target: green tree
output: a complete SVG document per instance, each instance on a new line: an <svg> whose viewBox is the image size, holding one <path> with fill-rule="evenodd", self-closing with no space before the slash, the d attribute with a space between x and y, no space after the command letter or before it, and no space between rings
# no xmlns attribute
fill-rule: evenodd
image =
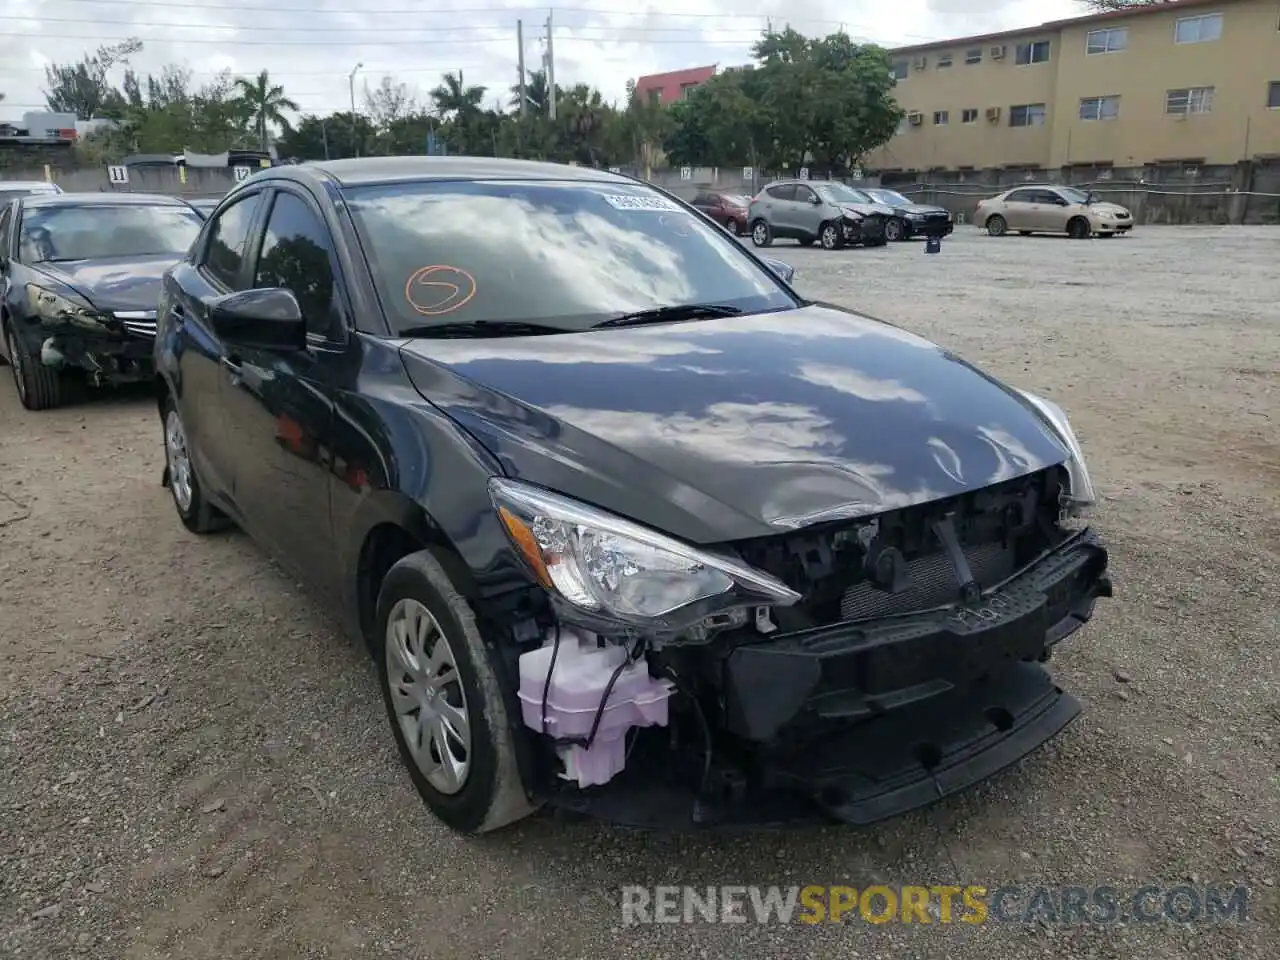
<svg viewBox="0 0 1280 960"><path fill-rule="evenodd" d="M236 96L258 137L262 151L268 150L270 130L277 126L286 131L290 128L286 112L296 112L300 109L297 103L287 97L281 85L271 83L268 70L263 68L255 79L237 78L234 83Z"/></svg>
<svg viewBox="0 0 1280 960"><path fill-rule="evenodd" d="M491 152L493 139L492 122L484 119L481 107L487 90L482 86L465 86L461 72L443 74L441 83L430 92L430 99L443 123L442 134L455 152L482 155Z"/></svg>
<svg viewBox="0 0 1280 960"><path fill-rule="evenodd" d="M336 159L370 155L373 151L375 131L369 119L363 115L344 112L324 116L306 115L283 134L277 143L277 149L281 156L294 157L305 160Z"/></svg>
<svg viewBox="0 0 1280 960"><path fill-rule="evenodd" d="M858 44L841 32L813 40L789 28L779 32L766 31L753 49L758 63L753 70L722 72L701 86L689 99L670 108L671 125L662 142L672 163L721 165L735 163L785 171L812 164L825 171L844 172L892 136L902 114L893 99L887 52L876 45Z"/></svg>
<svg viewBox="0 0 1280 960"><path fill-rule="evenodd" d="M49 111L73 113L82 121L101 117L118 118L125 108L125 100L109 81L109 73L115 66L127 64L132 56L142 50L143 43L135 37L113 45L104 45L74 64L51 64L45 68L46 89L44 93Z"/></svg>

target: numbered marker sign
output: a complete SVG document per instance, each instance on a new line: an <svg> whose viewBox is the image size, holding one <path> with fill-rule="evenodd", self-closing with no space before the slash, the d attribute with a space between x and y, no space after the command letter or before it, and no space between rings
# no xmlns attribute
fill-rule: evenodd
<svg viewBox="0 0 1280 960"><path fill-rule="evenodd" d="M250 167L246 166L237 166L233 168L234 170L234 178L237 183L246 180L250 175L252 171Z"/></svg>
<svg viewBox="0 0 1280 960"><path fill-rule="evenodd" d="M608 171L614 174L619 174L622 172L620 167L610 167Z"/></svg>
<svg viewBox="0 0 1280 960"><path fill-rule="evenodd" d="M804 167L799 170L799 178L805 180L809 179L809 168Z"/></svg>
<svg viewBox="0 0 1280 960"><path fill-rule="evenodd" d="M853 168L851 172L852 179L859 180L863 179L863 172L861 168Z"/></svg>
<svg viewBox="0 0 1280 960"><path fill-rule="evenodd" d="M750 166L744 166L742 175L744 180L750 181L753 177L753 168Z"/></svg>
<svg viewBox="0 0 1280 960"><path fill-rule="evenodd" d="M687 166L681 168L680 174L681 180L692 180L692 168Z"/></svg>
<svg viewBox="0 0 1280 960"><path fill-rule="evenodd" d="M128 169L125 165L109 165L107 169L109 183L114 184L127 184L129 180Z"/></svg>

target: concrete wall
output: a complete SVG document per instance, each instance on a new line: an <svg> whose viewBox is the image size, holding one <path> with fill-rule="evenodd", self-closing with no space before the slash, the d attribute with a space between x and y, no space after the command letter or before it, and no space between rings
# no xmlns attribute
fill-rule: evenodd
<svg viewBox="0 0 1280 960"><path fill-rule="evenodd" d="M112 184L109 179L107 169L103 166L68 170L50 167L48 178L67 192L118 192L151 193L197 198L222 196L234 183L234 171L230 168L190 168L183 171L178 168L165 168L129 167L127 184ZM0 182L7 180L46 180L45 168L29 169L6 169L0 172Z"/></svg>
<svg viewBox="0 0 1280 960"><path fill-rule="evenodd" d="M1211 167L1172 165L1167 167L1102 169L1085 167L1021 170L998 168L975 171L934 171L925 179L915 175L875 176L859 181L848 181L854 185L890 187L921 203L940 205L969 220L979 200L1028 181L1072 184L1096 191L1106 199L1129 207L1139 224L1280 224L1280 159ZM687 181L676 168L650 172L650 181L689 201L698 190L714 189L753 194L777 177L758 175L746 182L739 167L729 169L693 168ZM822 171L811 170L813 179L823 176Z"/></svg>

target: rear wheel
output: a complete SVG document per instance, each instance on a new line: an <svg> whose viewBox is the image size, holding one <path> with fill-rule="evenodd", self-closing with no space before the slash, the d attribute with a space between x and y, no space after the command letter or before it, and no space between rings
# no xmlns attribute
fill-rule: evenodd
<svg viewBox="0 0 1280 960"><path fill-rule="evenodd" d="M29 352L22 338L15 333L11 324L6 323L3 330L13 378L20 401L26 409L36 411L49 409L59 405L63 398L63 381L60 372L47 366Z"/></svg>
<svg viewBox="0 0 1280 960"><path fill-rule="evenodd" d="M751 231L751 236L753 244L758 247L767 247L771 245L773 238L771 229L766 221L762 220L756 220L752 226Z"/></svg>
<svg viewBox="0 0 1280 960"><path fill-rule="evenodd" d="M384 703L400 755L421 798L441 820L456 831L474 834L495 830L533 812L518 771L506 699L472 609L433 554L425 550L408 555L395 564L384 579L378 599L377 623L381 639L377 652Z"/></svg>
<svg viewBox="0 0 1280 960"><path fill-rule="evenodd" d="M1007 221L1000 215L996 214L988 218L985 225L989 236L998 237L1004 236L1007 231Z"/></svg>
<svg viewBox="0 0 1280 960"><path fill-rule="evenodd" d="M1092 232L1091 226L1086 218L1077 216L1071 219L1067 225L1067 233L1070 238L1075 239L1086 239L1090 237Z"/></svg>
<svg viewBox="0 0 1280 960"><path fill-rule="evenodd" d="M886 223L885 230L885 236L888 241L895 242L904 239L906 232L904 222L897 218L893 218Z"/></svg>

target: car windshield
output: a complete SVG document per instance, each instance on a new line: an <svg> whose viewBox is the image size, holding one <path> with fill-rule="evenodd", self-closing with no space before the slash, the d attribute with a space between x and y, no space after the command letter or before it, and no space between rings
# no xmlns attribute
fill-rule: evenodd
<svg viewBox="0 0 1280 960"><path fill-rule="evenodd" d="M895 206L911 205L912 201L903 195L894 191L882 188L872 189L867 191L874 199Z"/></svg>
<svg viewBox="0 0 1280 960"><path fill-rule="evenodd" d="M1059 187L1058 191L1068 202L1078 204L1087 204L1090 198L1088 193L1069 187Z"/></svg>
<svg viewBox="0 0 1280 960"><path fill-rule="evenodd" d="M752 258L728 235L652 189L632 183L578 182L423 181L351 187L344 192L396 332L456 323L535 323L559 330L582 330L619 315L670 307L713 304L744 313L784 310L799 305L769 269Z"/></svg>
<svg viewBox="0 0 1280 960"><path fill-rule="evenodd" d="M185 253L199 232L203 221L195 211L183 206L131 204L88 204L80 206L36 206L23 211L21 229L21 258L27 262L84 260L167 254L179 256Z"/></svg>
<svg viewBox="0 0 1280 960"><path fill-rule="evenodd" d="M875 203L868 194L840 183L829 183L815 186L817 190L826 201L837 204L844 203Z"/></svg>

